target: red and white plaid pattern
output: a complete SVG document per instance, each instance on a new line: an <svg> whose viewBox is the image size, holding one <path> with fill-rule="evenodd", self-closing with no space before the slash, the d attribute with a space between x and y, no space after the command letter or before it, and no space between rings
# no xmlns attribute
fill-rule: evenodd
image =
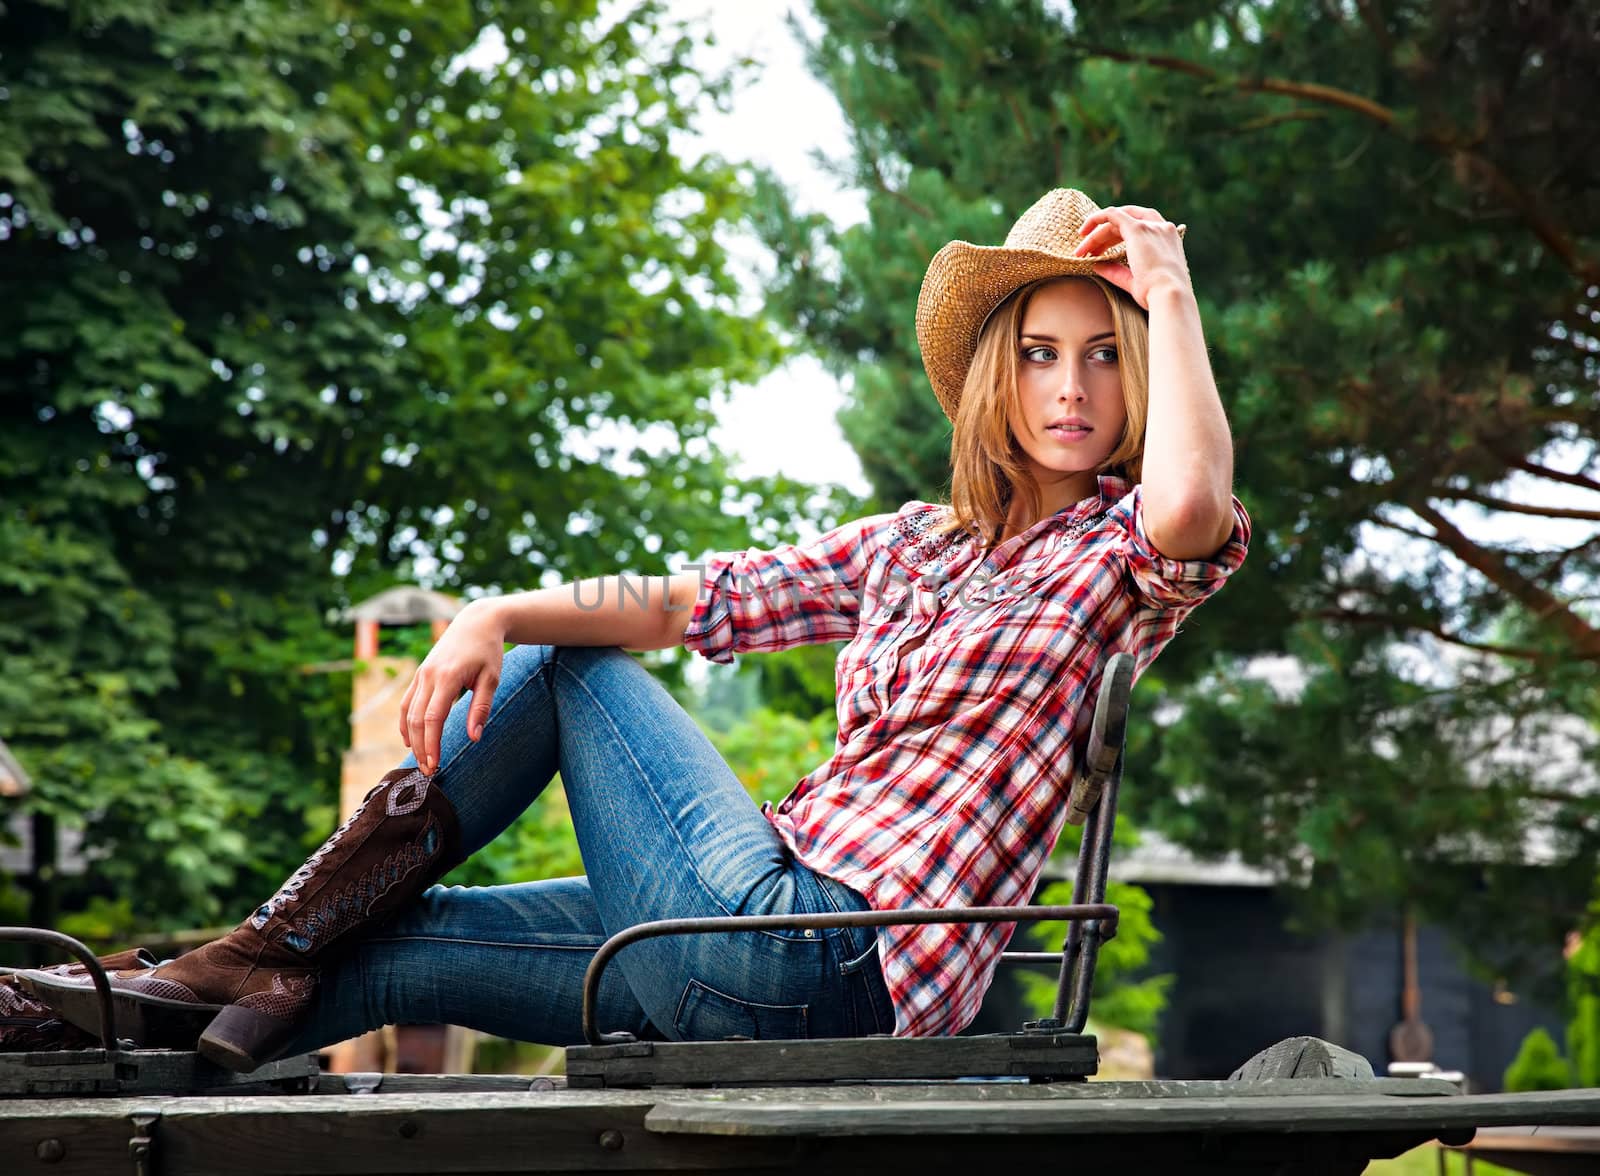
<svg viewBox="0 0 1600 1176"><path fill-rule="evenodd" d="M857 890L877 909L1025 904L1063 825L1076 750L1086 737L1100 664L1114 652L1130 652L1140 673L1175 634L1187 613L1220 586L1245 558L1251 523L1236 498L1234 533L1211 561L1176 561L1157 553L1143 532L1140 489L1125 480L1101 476L1097 495L1036 523L980 561L980 544L968 535L935 540L928 528L947 508L914 499L898 511L854 520L810 542L710 556L683 644L714 662L811 643L847 641L837 660L838 741L833 754L766 814L800 862ZM974 1018L1014 924L881 928L879 951L900 1037L956 1033ZM900 646L925 635L926 643L906 654Z"/></svg>

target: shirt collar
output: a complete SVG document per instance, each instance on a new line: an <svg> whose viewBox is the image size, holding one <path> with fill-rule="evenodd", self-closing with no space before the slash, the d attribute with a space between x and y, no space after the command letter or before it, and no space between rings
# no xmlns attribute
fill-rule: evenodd
<svg viewBox="0 0 1600 1176"><path fill-rule="evenodd" d="M1134 482L1124 477L1108 474L1101 474L1097 480L1098 498L1097 505L1102 508L1109 507L1127 496L1134 488ZM1094 501L1086 498L1085 502Z"/></svg>

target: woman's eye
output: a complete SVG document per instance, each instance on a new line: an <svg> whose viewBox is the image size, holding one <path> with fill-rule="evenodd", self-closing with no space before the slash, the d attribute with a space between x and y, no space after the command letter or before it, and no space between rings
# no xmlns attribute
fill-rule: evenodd
<svg viewBox="0 0 1600 1176"><path fill-rule="evenodd" d="M1035 362L1052 362L1058 357L1052 347L1041 346L1024 349L1023 354L1024 359Z"/></svg>
<svg viewBox="0 0 1600 1176"><path fill-rule="evenodd" d="M1103 346L1093 350L1089 355L1098 362L1116 364L1118 357L1116 348L1112 346Z"/></svg>

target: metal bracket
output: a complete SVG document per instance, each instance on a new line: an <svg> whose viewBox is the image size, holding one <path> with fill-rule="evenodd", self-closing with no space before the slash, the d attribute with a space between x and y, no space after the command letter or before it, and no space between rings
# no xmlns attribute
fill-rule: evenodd
<svg viewBox="0 0 1600 1176"><path fill-rule="evenodd" d="M129 1142L129 1153L133 1169L133 1176L156 1176L155 1143L155 1129L161 1117L160 1110L146 1108L133 1112L130 1117L135 1131Z"/></svg>

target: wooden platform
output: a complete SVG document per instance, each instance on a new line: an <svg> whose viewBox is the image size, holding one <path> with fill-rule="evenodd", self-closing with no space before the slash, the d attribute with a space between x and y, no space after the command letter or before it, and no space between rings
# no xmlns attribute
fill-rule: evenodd
<svg viewBox="0 0 1600 1176"><path fill-rule="evenodd" d="M1578 1176L1582 1174L1600 1172L1600 1127L1548 1126L1522 1126L1481 1130L1471 1143L1461 1149L1478 1159L1533 1176Z"/></svg>
<svg viewBox="0 0 1600 1176"><path fill-rule="evenodd" d="M99 1176L136 1171L130 1154L145 1156L142 1176L236 1173L245 1176L357 1176L397 1173L524 1173L576 1171L971 1172L992 1164L1113 1165L1122 1172L1355 1174L1372 1158L1394 1155L1433 1139L1465 1143L1476 1128L1511 1124L1600 1125L1600 1091L1464 1096L1429 1080L1317 1079L1214 1082L1083 1083L957 1082L770 1089L634 1091L572 1090L545 1078L383 1078L372 1093L350 1093L363 1084L324 1076L313 1093L204 1095L187 1097L13 1099L0 1101L0 1170L19 1176Z"/></svg>

